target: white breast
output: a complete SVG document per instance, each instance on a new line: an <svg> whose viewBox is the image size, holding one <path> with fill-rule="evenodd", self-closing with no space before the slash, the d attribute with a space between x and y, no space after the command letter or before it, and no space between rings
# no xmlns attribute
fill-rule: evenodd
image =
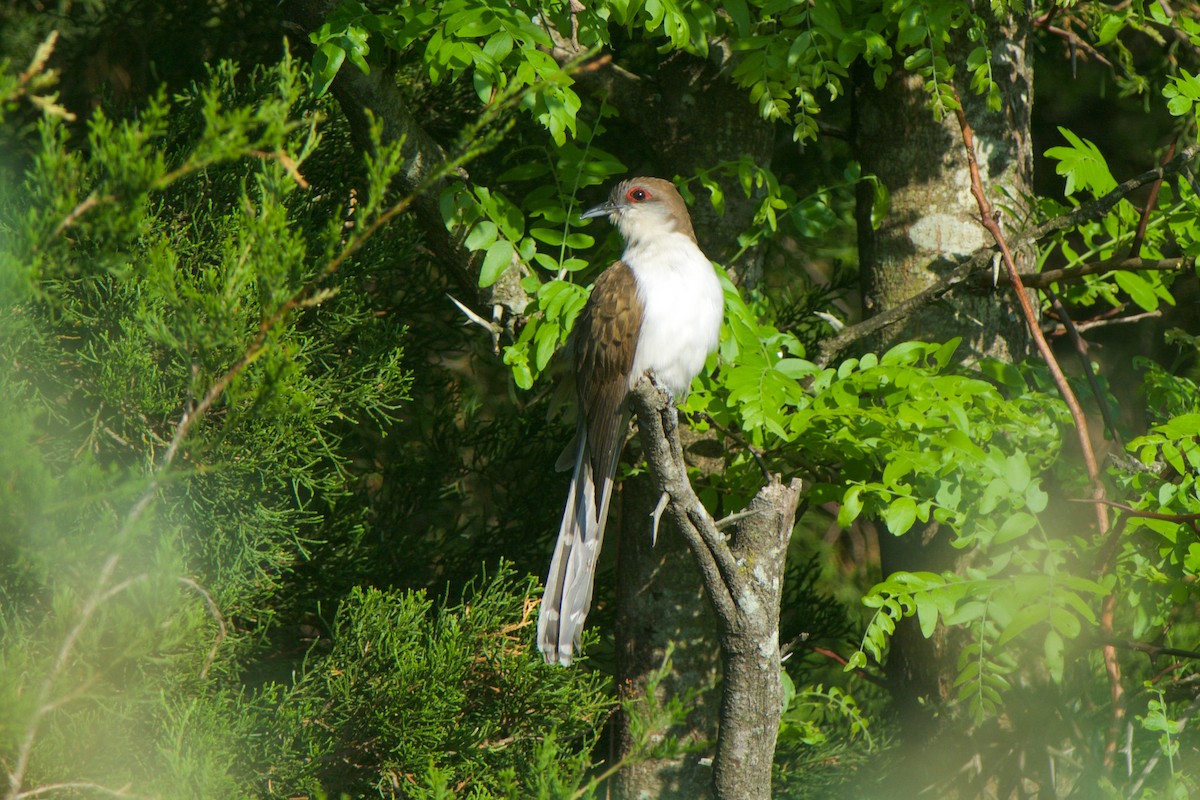
<svg viewBox="0 0 1200 800"><path fill-rule="evenodd" d="M685 397L692 380L703 368L707 355L717 348L723 311L723 293L712 265L692 240L681 232L643 238L625 251L623 259L634 272L643 306L643 321L631 376L631 387L646 370L653 370L679 400Z"/></svg>

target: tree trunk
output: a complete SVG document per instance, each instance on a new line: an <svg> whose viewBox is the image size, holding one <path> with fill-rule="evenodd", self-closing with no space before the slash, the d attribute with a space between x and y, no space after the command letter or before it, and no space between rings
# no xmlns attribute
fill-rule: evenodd
<svg viewBox="0 0 1200 800"><path fill-rule="evenodd" d="M800 481L794 480L786 487L776 477L753 499L731 537L730 549L744 570L745 584L735 602L740 612L732 625L724 619L722 642L724 661L720 728L713 780L717 796L723 800L770 798L774 751L783 707L783 689L780 678L779 617L787 549L799 499Z"/></svg>
<svg viewBox="0 0 1200 800"><path fill-rule="evenodd" d="M976 249L994 244L978 220L978 209L970 191L970 181L961 133L952 113L940 122L934 119L921 78L897 66L884 87L877 90L869 80L855 93L854 146L864 174L876 176L890 191L890 211L876 228L872 223L873 191L868 182L861 183L857 215L860 265L862 270L864 316L869 316L888 310L929 286ZM1008 26L991 26L992 67L1002 92L1003 112L991 112L968 87L959 88L968 119L975 130L982 183L996 200L999 187L1009 192L1002 205L1011 205L1031 189L1032 171L1030 116L1032 100L1032 65L1028 47L1028 20L1018 19ZM901 340L964 338L961 355L973 360L984 355L1012 361L1029 354L1028 336L1013 298L991 292L972 294L960 289L949 302L934 304L904 324L891 328L873 344L881 348ZM1033 253L1023 250L1015 254L1020 269L1028 269ZM966 41L959 47L958 76L965 74ZM1008 219L1009 225L1020 226L1020 220Z"/></svg>
<svg viewBox="0 0 1200 800"><path fill-rule="evenodd" d="M687 544L671 521L664 519L653 544L650 512L656 505L660 494L649 475L626 481L621 490L622 517L617 538L617 654L618 694L623 705L630 704L645 710L650 684L656 682L654 703L660 705L696 692L693 706L684 724L655 734L653 744L658 745L667 734L685 745L701 746L696 751L675 756L637 761L621 770L613 783L616 798L661 798L665 800L701 800L710 796L712 770L699 762L711 749L718 721L718 626ZM618 721L619 754L626 755L639 747L634 721L622 714ZM656 681L668 652L673 647L669 672Z"/></svg>

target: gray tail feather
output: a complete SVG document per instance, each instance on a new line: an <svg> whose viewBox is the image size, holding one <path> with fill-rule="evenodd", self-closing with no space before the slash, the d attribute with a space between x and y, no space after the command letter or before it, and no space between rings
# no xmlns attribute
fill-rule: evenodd
<svg viewBox="0 0 1200 800"><path fill-rule="evenodd" d="M584 623L591 603L596 567L602 542L619 451L611 453L600 466L606 473L596 482L585 426L581 421L577 436L577 451L565 509L539 613L538 628L538 644L547 663L569 666L579 650Z"/></svg>

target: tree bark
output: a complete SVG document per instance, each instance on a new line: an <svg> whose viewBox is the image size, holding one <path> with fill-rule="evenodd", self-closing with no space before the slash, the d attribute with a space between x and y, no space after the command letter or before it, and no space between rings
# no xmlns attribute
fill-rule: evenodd
<svg viewBox="0 0 1200 800"><path fill-rule="evenodd" d="M855 94L854 146L864 174L875 175L890 191L890 210L883 220L872 220L873 190L867 182L861 182L857 214L860 264L862 271L864 317L886 311L933 284L979 248L994 244L978 220L959 128L952 114L935 121L921 77L897 66L882 90L867 81ZM979 143L978 158L983 181L989 189L1006 188L1010 206L1030 191L1033 161L1030 128L1033 83L1028 20L1016 18L1009 24L989 27L993 71L1002 93L1003 112L993 112L966 86L959 90ZM1012 361L1029 354L1029 338L1013 301L990 291L971 293L960 288L949 302L931 305L919 316L896 325L872 343L877 347L911 339L941 340L963 336L961 355L974 360L985 355ZM964 39L950 54L959 53L958 75L964 75L968 42ZM1026 247L1016 256L1028 266L1033 251Z"/></svg>
<svg viewBox="0 0 1200 800"><path fill-rule="evenodd" d="M664 522L653 542L650 513L661 495L651 476L639 476L621 486L622 517L617 539L617 686L622 705L642 706L653 681L657 705L696 691L695 702L683 724L655 734L655 744L668 735L694 750L675 757L638 760L622 769L613 781L614 795L620 798L652 797L667 800L701 800L710 796L711 770L700 762L717 729L719 666L716 656L719 628L686 541L672 524ZM630 719L621 714L617 727L619 753L628 755L642 745ZM672 652L669 672L656 681L668 652Z"/></svg>
<svg viewBox="0 0 1200 800"><path fill-rule="evenodd" d="M771 773L777 732L783 708L778 628L786 552L802 486L797 478L785 487L775 475L751 502L726 539L691 488L677 430L677 414L665 393L643 378L633 390L634 405L646 457L658 490L669 499L665 512L687 544L703 578L706 594L717 615L723 665L722 702L712 778L713 795L719 800L757 800L770 797Z"/></svg>

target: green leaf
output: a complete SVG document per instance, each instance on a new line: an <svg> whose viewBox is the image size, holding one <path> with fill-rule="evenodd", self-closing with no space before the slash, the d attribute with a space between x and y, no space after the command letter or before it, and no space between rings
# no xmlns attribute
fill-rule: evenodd
<svg viewBox="0 0 1200 800"><path fill-rule="evenodd" d="M1077 136L1066 128L1058 127L1059 132L1071 143L1069 147L1060 146L1049 148L1045 153L1046 157L1060 161L1056 166L1056 173L1066 177L1066 194L1070 195L1082 190L1098 195L1111 191L1117 185L1103 156L1096 145L1090 141Z"/></svg>
<svg viewBox="0 0 1200 800"><path fill-rule="evenodd" d="M843 528L847 528L860 514L863 508L861 496L864 487L860 485L852 485L846 491L842 499L837 518L838 525Z"/></svg>
<svg viewBox="0 0 1200 800"><path fill-rule="evenodd" d="M883 517L888 531L894 535L900 535L908 531L916 520L917 510L916 501L912 497L903 496L895 499L883 512Z"/></svg>
<svg viewBox="0 0 1200 800"><path fill-rule="evenodd" d="M916 613L922 635L927 639L931 638L936 628L938 617L938 605L934 602L926 595L923 594L916 597Z"/></svg>
<svg viewBox="0 0 1200 800"><path fill-rule="evenodd" d="M1155 311L1158 307L1159 301L1152 284L1148 278L1134 272L1118 270L1113 274L1114 280L1120 288L1129 294L1134 303L1146 311Z"/></svg>
<svg viewBox="0 0 1200 800"><path fill-rule="evenodd" d="M496 241L498 233L497 225L489 220L482 220L472 227L465 240L464 245L471 252L488 248Z"/></svg>
<svg viewBox="0 0 1200 800"><path fill-rule="evenodd" d="M1006 457L1004 478L1014 494L1022 494L1030 482L1032 477L1030 467L1026 459L1020 454L1014 454Z"/></svg>
<svg viewBox="0 0 1200 800"><path fill-rule="evenodd" d="M498 240L488 247L481 270L479 281L479 287L484 288L491 286L511 266L515 252L513 245L508 240Z"/></svg>
<svg viewBox="0 0 1200 800"><path fill-rule="evenodd" d="M1045 664L1053 680L1057 683L1062 683L1065 664L1065 646L1061 636L1055 629L1050 629L1047 633L1044 643L1044 651Z"/></svg>
<svg viewBox="0 0 1200 800"><path fill-rule="evenodd" d="M324 94L336 76L346 57L346 51L341 47L333 42L326 41L318 47L313 59L314 83L314 92L318 97Z"/></svg>
<svg viewBox="0 0 1200 800"><path fill-rule="evenodd" d="M1006 543L1022 536L1029 532L1036 523L1036 519L1033 515L1026 512L1019 512L1007 518L1001 526L993 541L997 545Z"/></svg>
<svg viewBox="0 0 1200 800"><path fill-rule="evenodd" d="M1031 627L1044 621L1050 613L1050 607L1043 603L1037 603L1021 608L1004 629L997 640L997 646L1002 646Z"/></svg>

